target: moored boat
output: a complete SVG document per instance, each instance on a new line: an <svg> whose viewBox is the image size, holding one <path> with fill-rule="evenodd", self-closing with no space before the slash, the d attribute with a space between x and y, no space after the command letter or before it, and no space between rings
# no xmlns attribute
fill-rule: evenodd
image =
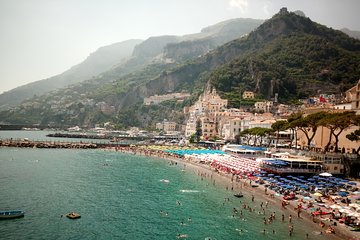
<svg viewBox="0 0 360 240"><path fill-rule="evenodd" d="M8 211L0 211L0 219L12 219L17 218L24 217L24 212L20 210L12 210Z"/></svg>
<svg viewBox="0 0 360 240"><path fill-rule="evenodd" d="M73 212L71 212L67 214L66 217L68 217L70 219L76 219L81 218L81 215L77 213Z"/></svg>

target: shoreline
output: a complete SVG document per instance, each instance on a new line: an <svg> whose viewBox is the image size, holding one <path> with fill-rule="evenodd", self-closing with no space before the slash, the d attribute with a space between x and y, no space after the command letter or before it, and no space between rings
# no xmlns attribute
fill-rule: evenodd
<svg viewBox="0 0 360 240"><path fill-rule="evenodd" d="M289 201L289 205L287 205L285 209L281 207L282 199L282 195L279 196L269 189L267 189L267 193L265 193L265 186L258 184L256 188L250 186L251 179L241 177L238 182L231 174L227 174L217 171L209 165L188 160L175 156L175 155L156 150L147 150L136 147L125 147L121 148L107 148L103 149L118 152L143 156L161 159L182 164L188 169L189 168L194 171L194 174L198 173L198 176L201 171L201 178L206 177L206 175L210 176L216 181L216 185L221 185L228 190L229 194L233 195L238 192L240 192L253 197L258 200L259 198L271 204L277 211L282 212L287 216L292 216L295 221L302 222L307 225L317 229L322 235L330 240L332 239L336 240L344 239L353 240L360 239L360 235L355 232L351 231L343 224L337 223L335 227L333 222L329 222L326 217L322 218L319 217L313 218L308 210L304 208L301 212L301 218L297 217L297 212L296 208L298 203L296 200ZM325 233L326 229L331 225L335 230L335 234ZM322 228L318 222L322 220L326 225ZM317 223L312 222L314 218L317 222ZM313 237L309 236L309 239L314 239ZM304 238L306 233L304 231Z"/></svg>

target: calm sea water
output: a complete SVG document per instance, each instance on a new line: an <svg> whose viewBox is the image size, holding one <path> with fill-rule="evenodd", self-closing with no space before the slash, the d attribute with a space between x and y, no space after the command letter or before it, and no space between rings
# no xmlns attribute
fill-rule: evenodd
<svg viewBox="0 0 360 240"><path fill-rule="evenodd" d="M102 139L96 139L76 138L63 138L47 137L46 135L56 132L52 131L24 131L21 130L17 131L0 131L0 139L11 139L9 138L17 139L22 139L27 138L34 141L51 141L72 142L80 142L78 141L87 142L104 143L108 143L109 141L110 140Z"/></svg>
<svg viewBox="0 0 360 240"><path fill-rule="evenodd" d="M219 185L214 186L210 180L202 179L187 167L183 172L183 164L170 165L168 161L129 154L91 150L35 149L0 148L0 208L4 210L11 209L23 209L26 213L24 218L0 221L0 239L176 239L177 234L187 234L189 239L288 239L288 221L281 222L281 212L271 206L267 209L266 217L273 211L277 211L277 219L270 225L263 225L263 215L258 215L260 201L266 201L258 198L253 204L249 196L245 196L241 201L255 205L257 209L253 214L243 209L243 219L239 216L232 217L232 207L240 209L240 200L233 197L232 192ZM319 236L317 230L298 221L294 217L295 232L291 239L305 239L305 232L309 232L311 239L326 239L326 236ZM60 216L74 210L82 215L81 219L71 220ZM231 201L224 203L224 197L229 197ZM168 179L169 183L160 182L161 179ZM264 236L262 232L264 228L267 232ZM274 228L275 234L271 233Z"/></svg>

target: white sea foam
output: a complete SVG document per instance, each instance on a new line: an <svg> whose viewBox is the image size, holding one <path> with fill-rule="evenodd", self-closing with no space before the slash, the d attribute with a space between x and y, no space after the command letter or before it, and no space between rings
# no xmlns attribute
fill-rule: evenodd
<svg viewBox="0 0 360 240"><path fill-rule="evenodd" d="M180 192L187 193L196 193L201 192L197 190L193 190L183 189L181 190L180 191Z"/></svg>

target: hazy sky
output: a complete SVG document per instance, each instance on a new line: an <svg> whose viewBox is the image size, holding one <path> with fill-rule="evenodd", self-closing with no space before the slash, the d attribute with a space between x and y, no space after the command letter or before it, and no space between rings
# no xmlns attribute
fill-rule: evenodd
<svg viewBox="0 0 360 240"><path fill-rule="evenodd" d="M360 0L196 0L0 0L0 93L24 84L49 77L63 72L72 66L81 62L92 52L102 46L129 39L145 39L151 36L162 35L180 35L199 32L202 28L227 19L244 17L266 19L278 12L281 7L287 7L290 11L301 10L312 20L336 29L346 27L352 30L360 30L360 19L359 15L360 5Z"/></svg>

